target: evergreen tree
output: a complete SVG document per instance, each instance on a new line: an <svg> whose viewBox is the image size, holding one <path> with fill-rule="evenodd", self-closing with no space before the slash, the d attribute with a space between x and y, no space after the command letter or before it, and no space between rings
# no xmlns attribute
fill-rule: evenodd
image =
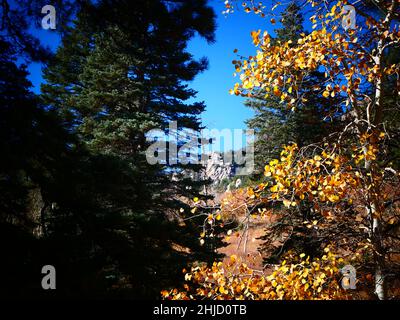
<svg viewBox="0 0 400 320"><path fill-rule="evenodd" d="M45 62L51 57L51 51L42 44L35 31L42 28L42 19L47 15L42 12L42 8L50 4L56 9L56 29L52 30L53 32L64 33L74 14L84 8L89 1L85 0L57 0L50 2L42 0L21 0L17 1L9 0L2 0L0 3L0 33L8 42L18 56L28 61Z"/></svg>
<svg viewBox="0 0 400 320"><path fill-rule="evenodd" d="M71 136L63 130L56 114L47 111L40 105L39 100L30 90L31 84L27 79L26 66L17 64L17 49L4 38L0 37L0 149L2 153L0 160L0 225L1 249L3 262L1 266L2 274L8 275L4 280L0 290L0 296L11 297L21 295L27 296L32 294L31 289L40 289L40 282L36 280L42 266L41 255L41 246L44 235L42 227L45 207L50 207L53 200L57 172L65 168L65 160L70 152L68 145L73 141Z"/></svg>
<svg viewBox="0 0 400 320"><path fill-rule="evenodd" d="M193 219L179 225L171 217L182 208L189 212L188 199L198 196L204 183L186 177L173 182L172 174L182 175L183 170L197 172L201 167L196 164L184 166L180 163L164 163L153 165L147 164L146 151L150 143L146 138L146 133L152 129L166 130L171 121L177 121L178 129L200 130L201 126L199 116L206 106L201 102L187 103L197 93L186 84L207 67L207 60L196 61L186 49L188 42L196 32L209 41L213 41L214 26L214 13L205 1L176 2L149 0L145 1L100 1L79 15L74 27L69 31L50 66L45 72L47 83L42 86L44 103L52 110L56 110L64 120L64 126L78 137L80 144L75 148L88 153L86 166L80 165L80 172L86 167L87 171L80 187L69 201L75 205L64 217L50 215L48 229L56 238L63 234L80 242L65 248L71 250L79 250L77 257L87 257L87 270L92 276L97 273L103 279L109 279L109 284L104 284L107 289L112 283L122 295L154 297L158 295L160 288L170 285L181 276L177 270L189 260L213 259L213 248L202 248L198 239L193 239L193 232L199 233L199 219ZM81 244L82 239L86 239L87 246Z"/></svg>

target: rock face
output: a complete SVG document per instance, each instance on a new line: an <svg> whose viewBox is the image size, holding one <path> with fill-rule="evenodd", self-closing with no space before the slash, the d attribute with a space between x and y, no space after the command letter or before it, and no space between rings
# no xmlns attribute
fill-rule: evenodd
<svg viewBox="0 0 400 320"><path fill-rule="evenodd" d="M203 179L210 179L212 182L211 187L216 187L222 180L226 178L228 179L233 177L236 173L236 165L231 162L225 162L222 154L215 152L208 154L208 160L206 160L205 167L203 173Z"/></svg>
<svg viewBox="0 0 400 320"><path fill-rule="evenodd" d="M236 175L240 167L231 160L225 159L222 153L217 152L213 152L203 156L202 160L203 168L200 172L196 173L189 171L183 170L180 174L173 173L171 177L173 181L178 181L184 177L189 178L196 180L210 180L212 183L203 189L204 194L214 194L218 186L222 180L226 179L230 179ZM228 190L232 187L238 188L237 181L227 185Z"/></svg>

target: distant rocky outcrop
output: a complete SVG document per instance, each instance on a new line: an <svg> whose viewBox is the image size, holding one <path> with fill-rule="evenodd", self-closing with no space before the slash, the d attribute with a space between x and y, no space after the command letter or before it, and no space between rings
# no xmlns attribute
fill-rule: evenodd
<svg viewBox="0 0 400 320"><path fill-rule="evenodd" d="M208 159L205 161L205 165L204 169L202 173L202 178L211 180L211 186L210 184L211 189L215 189L224 179L230 179L235 176L238 168L232 161L227 161L223 154L217 152L213 152L208 155Z"/></svg>
<svg viewBox="0 0 400 320"><path fill-rule="evenodd" d="M231 163L225 163L223 157L220 153L214 152L209 155L209 160L206 161L204 172L204 177L210 179L216 183L224 179L225 178L229 178L235 175L235 166Z"/></svg>
<svg viewBox="0 0 400 320"><path fill-rule="evenodd" d="M203 169L199 172L188 171L184 170L179 173L172 174L172 181L178 181L184 177L196 180L209 180L210 184L202 191L206 194L214 194L221 191L223 192L240 186L241 181L238 175L238 179L232 179L239 174L241 166L227 156L227 154L216 152L212 152L206 155L203 155L202 159Z"/></svg>

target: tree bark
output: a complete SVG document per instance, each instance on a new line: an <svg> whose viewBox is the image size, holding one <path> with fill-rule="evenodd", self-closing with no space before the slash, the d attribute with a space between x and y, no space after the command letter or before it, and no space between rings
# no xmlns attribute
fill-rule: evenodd
<svg viewBox="0 0 400 320"><path fill-rule="evenodd" d="M382 243L381 226L381 216L382 212L377 212L377 206L376 199L373 193L377 193L380 190L370 190L371 195L368 200L367 210L371 223L371 230L370 235L374 250L375 266L375 293L380 300L386 299L386 295L385 276L384 272L385 268L385 255ZM376 53L373 58L378 70L378 76L375 85L375 99L373 103L373 109L369 107L367 109L368 130L372 130L372 134L377 136L383 120L382 97L382 74L383 76L382 64L385 46L385 38L383 35L384 31L389 30L392 17L396 7L397 0L392 0L391 6L390 6L383 22L383 27L381 32L380 39L377 44ZM374 174L371 160L365 160L365 166L366 174L371 177L371 183L373 183ZM371 116L370 112L373 110L374 116L371 124ZM364 151L367 151L365 147Z"/></svg>

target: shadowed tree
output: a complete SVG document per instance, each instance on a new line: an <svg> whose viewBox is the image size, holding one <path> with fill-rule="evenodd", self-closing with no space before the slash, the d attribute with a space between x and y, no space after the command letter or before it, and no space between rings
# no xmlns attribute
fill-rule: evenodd
<svg viewBox="0 0 400 320"><path fill-rule="evenodd" d="M80 202L64 221L58 216L48 216L54 223L49 225L49 231L56 237L65 230L69 237L85 238L88 242L86 247L79 243L79 256L93 255L87 262L99 262L90 266L92 275L96 274L114 285L115 291L124 296L156 296L163 285L171 285L175 280L171 273L189 260L210 259L214 256L214 248L202 247L199 241L191 236L198 228L199 218L178 223L174 217L181 208L190 211L188 204L191 198L198 196L205 182L193 180L190 176L173 181L172 176L200 170L200 164L184 165L178 161L172 151L172 141L167 146L166 154L173 160L152 165L147 162L146 151L152 141L147 141L146 134L151 129L167 130L170 121L176 121L179 130L188 129L198 131L201 127L199 116L206 106L201 102L188 102L197 93L186 84L207 67L206 59L195 60L187 50L187 42L197 33L212 42L215 27L213 11L205 1L153 1L100 1L78 15L75 25L71 27L51 63L44 73L47 83L42 86L43 101L50 110L55 110L64 120L64 126L78 137L83 149L89 153L88 171L92 177L85 177L84 189L96 209L90 208L85 213ZM79 220L79 233L72 227Z"/></svg>

